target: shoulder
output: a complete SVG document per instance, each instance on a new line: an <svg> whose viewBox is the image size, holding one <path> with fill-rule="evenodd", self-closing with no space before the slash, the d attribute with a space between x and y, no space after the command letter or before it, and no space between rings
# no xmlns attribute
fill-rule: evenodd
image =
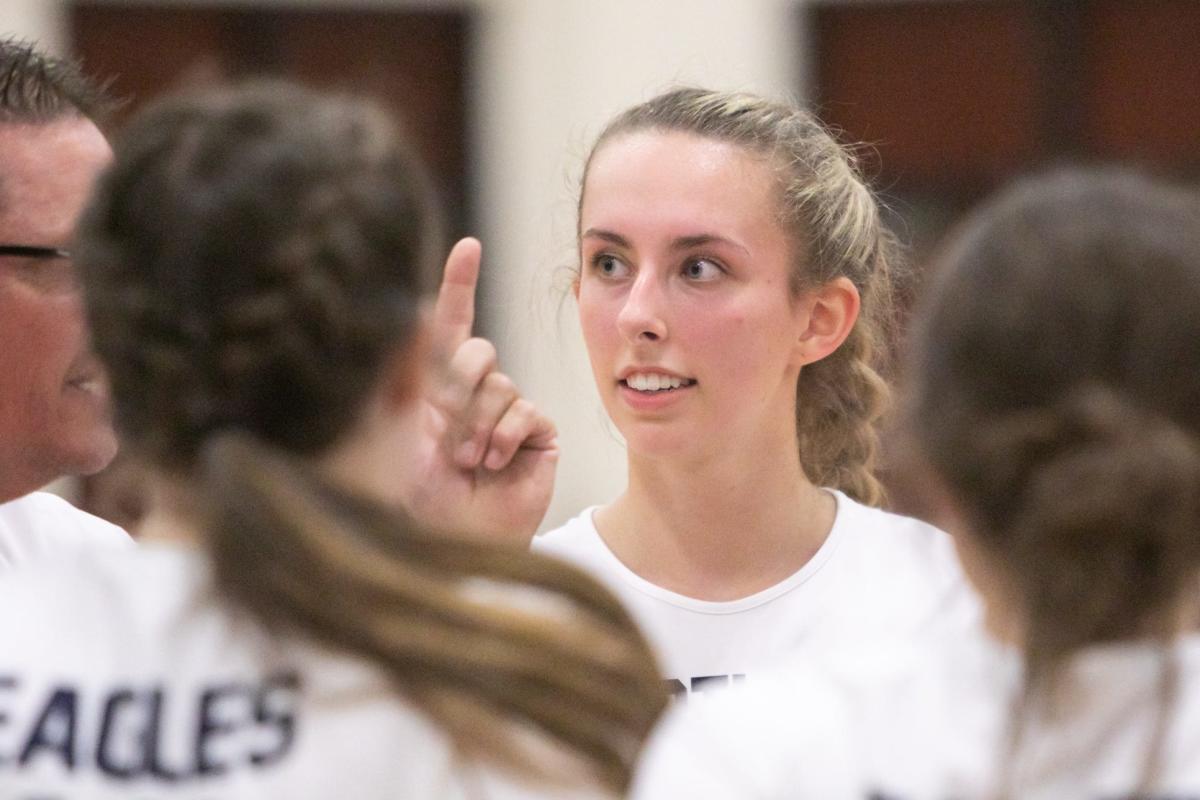
<svg viewBox="0 0 1200 800"><path fill-rule="evenodd" d="M683 796L700 800L735 797L773 800L788 797L858 797L850 709L839 686L810 664L792 663L787 668L761 674L751 683L710 696L704 703L677 705L652 736L636 775L632 797L636 800L662 800Z"/></svg>
<svg viewBox="0 0 1200 800"><path fill-rule="evenodd" d="M155 626L154 635L166 628L170 616L187 605L207 576L207 563L199 554L172 547L130 547L109 549L27 564L0 579L0 642L24 641L24 652L71 658L89 650L120 652L122 643L129 643L146 633L146 626Z"/></svg>
<svg viewBox="0 0 1200 800"><path fill-rule="evenodd" d="M861 797L896 780L906 790L897 796L938 796L945 787L945 774L971 774L986 767L1005 704L1001 699L1014 665L991 644L969 641L797 651L742 686L713 697L711 703L684 706L670 714L652 738L635 784L635 800L675 798L672 788L688 787L679 795L699 798L740 797L774 800L795 797Z"/></svg>
<svg viewBox="0 0 1200 800"><path fill-rule="evenodd" d="M892 543L899 547L909 547L929 549L939 549L952 546L948 534L929 523L916 518L865 505L838 491L833 491L837 504L837 525L844 527L846 532L856 537L868 537L879 543Z"/></svg>
<svg viewBox="0 0 1200 800"><path fill-rule="evenodd" d="M593 522L593 514L597 507L593 506L585 509L562 525L535 537L531 546L535 552L575 560L604 548L603 543Z"/></svg>
<svg viewBox="0 0 1200 800"><path fill-rule="evenodd" d="M950 535L923 521L865 506L837 493L838 513L830 538L831 554L821 573L844 628L858 638L870 630L871 635L900 640L922 633L938 631L970 632L980 626L983 605L964 574Z"/></svg>
<svg viewBox="0 0 1200 800"><path fill-rule="evenodd" d="M114 525L78 509L60 497L44 492L36 492L0 505L0 568L15 566L44 558L51 559L69 556L79 551L100 547L127 547L133 543L126 532Z"/></svg>
<svg viewBox="0 0 1200 800"><path fill-rule="evenodd" d="M838 549L859 561L863 567L875 567L893 573L907 571L911 574L927 576L932 572L954 581L962 580L960 565L951 537L945 532L922 520L864 505L839 492L834 492L838 506L833 532L839 542Z"/></svg>
<svg viewBox="0 0 1200 800"><path fill-rule="evenodd" d="M128 535L120 528L97 517L79 509L63 498L49 492L37 491L0 505L0 514L9 519L30 521L31 523L44 522L57 523L86 531L99 531L98 535L128 539Z"/></svg>
<svg viewBox="0 0 1200 800"><path fill-rule="evenodd" d="M1200 730L1200 633L1193 632L1182 637L1177 656L1180 674L1180 683L1173 713L1177 715L1178 720L1165 746L1178 765L1177 770L1182 775L1187 775L1193 786L1200 783L1200 738L1195 732Z"/></svg>

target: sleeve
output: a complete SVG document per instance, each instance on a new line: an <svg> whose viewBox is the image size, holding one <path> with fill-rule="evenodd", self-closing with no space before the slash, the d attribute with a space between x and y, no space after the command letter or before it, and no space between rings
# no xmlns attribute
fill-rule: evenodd
<svg viewBox="0 0 1200 800"><path fill-rule="evenodd" d="M693 800L783 800L858 798L863 797L855 768L850 714L835 685L814 674L798 670L723 692L704 705L675 708L649 741L634 779L631 800L670 800L683 797Z"/></svg>

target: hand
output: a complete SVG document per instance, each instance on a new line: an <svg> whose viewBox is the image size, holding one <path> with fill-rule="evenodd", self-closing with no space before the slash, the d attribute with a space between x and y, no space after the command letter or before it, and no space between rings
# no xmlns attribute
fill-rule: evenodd
<svg viewBox="0 0 1200 800"><path fill-rule="evenodd" d="M480 269L481 244L471 237L457 242L447 260L436 302L432 328L438 363L422 401L418 471L407 502L411 511L426 524L451 532L527 545L545 513L552 494L558 454L557 433L552 422L519 393L512 380L498 370L496 349L488 340L470 336L475 316L474 297Z"/></svg>

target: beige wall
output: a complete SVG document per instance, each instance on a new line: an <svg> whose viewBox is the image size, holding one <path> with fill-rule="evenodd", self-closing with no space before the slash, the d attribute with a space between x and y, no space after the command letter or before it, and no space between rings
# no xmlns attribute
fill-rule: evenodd
<svg viewBox="0 0 1200 800"><path fill-rule="evenodd" d="M61 4L55 0L4 0L0 5L0 33L13 34L40 41L48 49L55 52L61 52L64 45L63 26L63 12Z"/></svg>
<svg viewBox="0 0 1200 800"><path fill-rule="evenodd" d="M584 506L611 500L624 486L625 462L617 434L607 422L594 389L576 323L574 304L553 289L555 269L572 264L575 186L587 147L606 119L619 109L647 98L676 81L789 95L802 83L792 0L480 0L466 5L479 12L474 63L472 159L477 168L475 206L485 247L484 281L488 305L486 334L496 339L504 368L558 423L563 451L556 494L545 524L558 524ZM0 5L0 29L38 38L57 51L63 41L61 5L54 0L5 0ZM446 0L371 0L267 0L264 5L388 6L463 6Z"/></svg>

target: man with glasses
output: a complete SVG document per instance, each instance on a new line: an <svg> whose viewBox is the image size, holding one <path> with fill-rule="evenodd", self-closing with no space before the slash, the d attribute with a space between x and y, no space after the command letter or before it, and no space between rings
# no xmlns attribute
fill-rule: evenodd
<svg viewBox="0 0 1200 800"><path fill-rule="evenodd" d="M49 56L15 39L0 39L0 571L33 558L61 556L87 546L129 541L121 530L36 489L64 475L87 475L105 467L116 453L117 444L111 423L104 374L89 348L80 294L68 253L72 232L96 176L112 157L108 143L95 122L108 106L102 90L90 83L73 64Z"/></svg>

